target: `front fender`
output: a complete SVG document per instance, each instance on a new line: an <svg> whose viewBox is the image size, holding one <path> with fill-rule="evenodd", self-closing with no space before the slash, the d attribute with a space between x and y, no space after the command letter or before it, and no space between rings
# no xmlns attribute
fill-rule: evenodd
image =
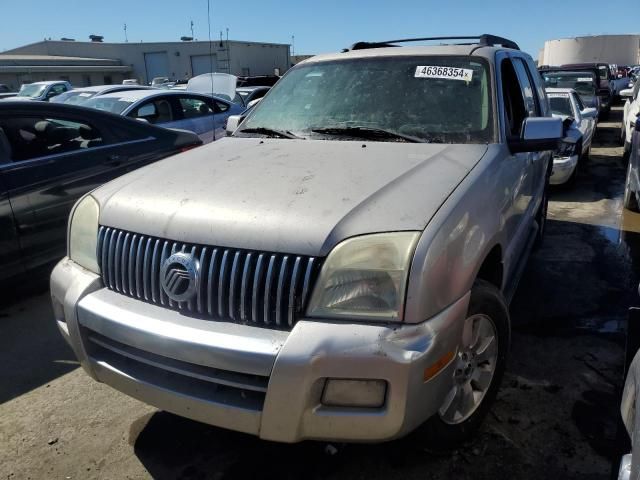
<svg viewBox="0 0 640 480"><path fill-rule="evenodd" d="M510 190L500 183L500 162L505 161L501 145L493 145L476 167L460 184L426 227L417 245L410 272L405 311L405 323L418 323L430 318L463 296L471 289L482 263L493 247L499 244L503 252L505 243L504 232L506 221L504 213L510 206Z"/></svg>

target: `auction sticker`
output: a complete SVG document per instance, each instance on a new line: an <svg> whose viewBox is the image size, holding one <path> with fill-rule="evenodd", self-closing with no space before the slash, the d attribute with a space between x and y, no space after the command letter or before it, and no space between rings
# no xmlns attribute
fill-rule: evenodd
<svg viewBox="0 0 640 480"><path fill-rule="evenodd" d="M547 97L550 98L567 98L569 94L567 93L547 93Z"/></svg>
<svg viewBox="0 0 640 480"><path fill-rule="evenodd" d="M592 80L592 78L588 77L581 77L576 80L579 82L591 82Z"/></svg>
<svg viewBox="0 0 640 480"><path fill-rule="evenodd" d="M473 69L467 69L443 66L417 66L414 75L415 78L426 78L447 79L456 80L471 81L473 73Z"/></svg>

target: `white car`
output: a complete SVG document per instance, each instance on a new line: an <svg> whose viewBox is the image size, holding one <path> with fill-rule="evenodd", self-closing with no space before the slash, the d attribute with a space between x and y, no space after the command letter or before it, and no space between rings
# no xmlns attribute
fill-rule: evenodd
<svg viewBox="0 0 640 480"><path fill-rule="evenodd" d="M620 141L623 146L624 144L624 155L627 156L629 154L631 145L631 136L636 122L640 112L640 101L639 97L640 85L640 81L636 81L632 90L631 88L620 91L620 96L627 99L624 105L623 118L620 134Z"/></svg>
<svg viewBox="0 0 640 480"><path fill-rule="evenodd" d="M110 93L94 97L82 103L82 107L93 108L141 120L161 127L188 130L197 134L205 144L226 136L225 126L228 116L242 113L244 108L229 101L208 95L185 91L146 89Z"/></svg>
<svg viewBox="0 0 640 480"><path fill-rule="evenodd" d="M580 160L588 157L595 131L597 111L595 108L586 108L576 90L566 88L547 88L546 90L553 116L561 118L566 122L571 122L568 126L565 137L561 144L561 148L554 154L553 167L550 183L555 185L564 184L575 179L577 173Z"/></svg>
<svg viewBox="0 0 640 480"><path fill-rule="evenodd" d="M49 101L56 96L73 89L70 83L66 81L61 80L59 81L44 81L27 84L23 84L15 97L11 97L12 101L18 100L31 101Z"/></svg>

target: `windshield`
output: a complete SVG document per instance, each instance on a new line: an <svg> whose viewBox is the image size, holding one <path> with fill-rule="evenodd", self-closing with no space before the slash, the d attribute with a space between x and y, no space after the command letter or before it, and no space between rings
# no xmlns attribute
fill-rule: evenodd
<svg viewBox="0 0 640 480"><path fill-rule="evenodd" d="M88 92L74 91L72 90L61 94L51 99L51 102L57 103L61 103L75 105L82 104L89 99L95 95L95 92Z"/></svg>
<svg viewBox="0 0 640 480"><path fill-rule="evenodd" d="M82 103L82 107L92 108L117 114L120 114L135 101L133 100L128 100L124 98L116 97L108 97L99 96L90 99Z"/></svg>
<svg viewBox="0 0 640 480"><path fill-rule="evenodd" d="M594 74L590 72L553 72L555 73L545 72L542 76L546 87L557 88L572 88L579 94L585 96L594 96L596 91Z"/></svg>
<svg viewBox="0 0 640 480"><path fill-rule="evenodd" d="M379 129L428 141L444 143L487 143L493 141L494 130L488 67L484 61L478 58L442 56L398 56L346 60L306 64L292 69L272 89L249 116L237 132L241 134L243 129L268 129L291 132L298 136L323 139L351 139L358 136L339 135L335 128L356 130L352 127ZM384 136L379 141L402 141L391 136Z"/></svg>
<svg viewBox="0 0 640 480"><path fill-rule="evenodd" d="M38 97L42 94L46 87L46 85L25 84L21 87L19 92L17 96L34 98Z"/></svg>
<svg viewBox="0 0 640 480"><path fill-rule="evenodd" d="M550 107L553 114L565 116L573 116L573 112L571 107L571 103L568 95L564 94L559 94L549 93L547 94L549 101Z"/></svg>

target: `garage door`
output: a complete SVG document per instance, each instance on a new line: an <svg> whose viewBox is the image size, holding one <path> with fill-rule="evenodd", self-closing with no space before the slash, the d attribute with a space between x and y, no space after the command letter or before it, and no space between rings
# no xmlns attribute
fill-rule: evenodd
<svg viewBox="0 0 640 480"><path fill-rule="evenodd" d="M202 74L216 72L217 70L217 59L216 55L208 56L210 55L195 55L191 56L192 76L196 76Z"/></svg>
<svg viewBox="0 0 640 480"><path fill-rule="evenodd" d="M167 51L163 52L158 52L146 53L144 54L146 73L148 82L151 82L154 77L170 77L169 72L169 65Z"/></svg>

